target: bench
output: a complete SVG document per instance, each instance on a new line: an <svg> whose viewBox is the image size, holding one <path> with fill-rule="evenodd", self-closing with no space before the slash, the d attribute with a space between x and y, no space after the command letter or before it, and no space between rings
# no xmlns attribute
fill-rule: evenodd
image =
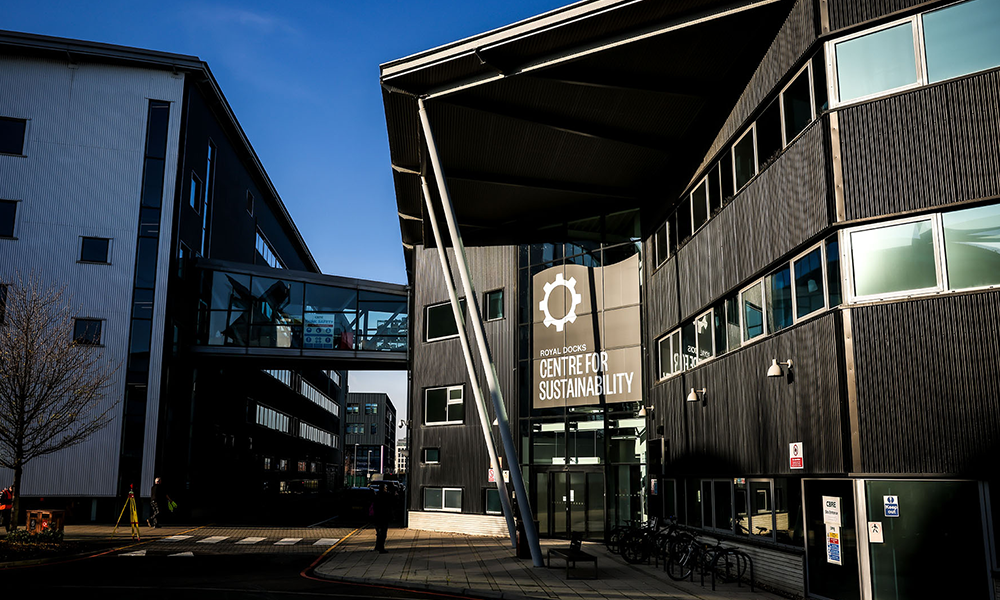
<svg viewBox="0 0 1000 600"><path fill-rule="evenodd" d="M576 568L578 562L592 562L594 569L594 575L592 579L598 579L598 572L597 557L582 550L582 533L573 533L571 537L570 548L552 549L548 550L547 556L548 564L548 568L551 568L552 557L564 560L566 565L566 578L571 579L571 570Z"/></svg>

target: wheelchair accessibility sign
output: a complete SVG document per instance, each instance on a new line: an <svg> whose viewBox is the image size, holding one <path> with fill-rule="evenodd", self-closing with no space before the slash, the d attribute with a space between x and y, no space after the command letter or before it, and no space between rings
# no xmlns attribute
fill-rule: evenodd
<svg viewBox="0 0 1000 600"><path fill-rule="evenodd" d="M884 517L899 517L899 511L898 496L889 495L887 496L883 496L884 502Z"/></svg>

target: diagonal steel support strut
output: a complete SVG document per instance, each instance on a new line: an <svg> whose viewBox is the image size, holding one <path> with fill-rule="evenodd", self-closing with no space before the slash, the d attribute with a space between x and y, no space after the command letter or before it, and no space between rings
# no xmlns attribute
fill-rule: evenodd
<svg viewBox="0 0 1000 600"><path fill-rule="evenodd" d="M438 190L454 251L456 264L463 287L480 356L493 403L506 456L534 566L543 568L544 564L531 508L525 489L515 444L511 434L507 413L498 381L495 368L485 337L476 295L469 274L464 245L457 225L457 221L423 99L419 98L418 103L421 123ZM474 386L479 382L475 373L470 373ZM435 221L433 207L429 207L429 216ZM504 481L501 470L498 481ZM457 299L453 304L453 308L457 306Z"/></svg>

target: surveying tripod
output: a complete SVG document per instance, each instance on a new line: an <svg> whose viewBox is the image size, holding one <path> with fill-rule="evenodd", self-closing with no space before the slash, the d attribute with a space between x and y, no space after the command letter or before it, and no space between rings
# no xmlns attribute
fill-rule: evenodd
<svg viewBox="0 0 1000 600"><path fill-rule="evenodd" d="M137 514L136 503L132 484L130 484L130 490L127 497L125 505L120 515L112 534L114 536L118 529L121 520L124 515L126 510L128 510L130 518L132 539L136 540L140 540L140 533Z"/></svg>

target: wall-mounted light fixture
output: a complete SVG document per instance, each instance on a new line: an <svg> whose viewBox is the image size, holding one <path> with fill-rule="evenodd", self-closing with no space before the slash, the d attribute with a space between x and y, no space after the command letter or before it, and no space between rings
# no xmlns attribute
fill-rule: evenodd
<svg viewBox="0 0 1000 600"><path fill-rule="evenodd" d="M499 424L498 418L495 418L493 422L492 423L493 426L498 426Z"/></svg>
<svg viewBox="0 0 1000 600"><path fill-rule="evenodd" d="M792 369L793 363L791 359L783 362L778 362L777 359L772 359L772 363L767 370L766 375L768 377L779 377L783 376L782 366L786 366L789 371Z"/></svg>
<svg viewBox="0 0 1000 600"><path fill-rule="evenodd" d="M707 391L706 387L699 390L692 388L686 399L689 402L695 402L702 401Z"/></svg>
<svg viewBox="0 0 1000 600"><path fill-rule="evenodd" d="M412 420L406 419L400 420L399 427L401 429L407 428L408 429L412 424Z"/></svg>
<svg viewBox="0 0 1000 600"><path fill-rule="evenodd" d="M638 417L645 417L650 414L654 411L654 406L642 406L638 413Z"/></svg>

